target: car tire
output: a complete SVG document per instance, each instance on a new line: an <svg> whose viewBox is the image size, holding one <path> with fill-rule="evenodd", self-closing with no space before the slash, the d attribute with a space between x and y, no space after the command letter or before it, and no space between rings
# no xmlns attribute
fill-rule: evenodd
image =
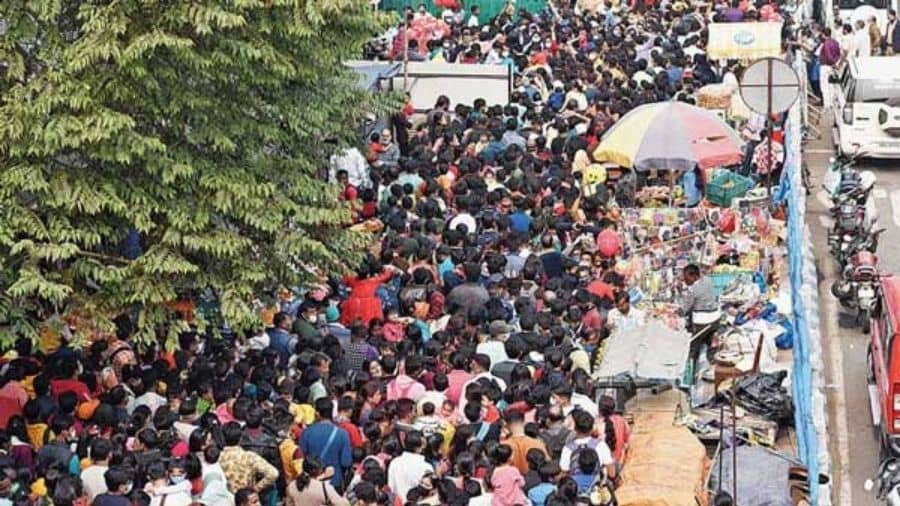
<svg viewBox="0 0 900 506"><path fill-rule="evenodd" d="M873 355L871 343L867 344L866 363L866 380L867 384L875 384L874 363L873 359Z"/></svg>

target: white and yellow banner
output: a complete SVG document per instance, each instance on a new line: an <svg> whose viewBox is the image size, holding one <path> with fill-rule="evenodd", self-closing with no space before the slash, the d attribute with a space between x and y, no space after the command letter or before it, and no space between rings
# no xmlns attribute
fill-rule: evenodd
<svg viewBox="0 0 900 506"><path fill-rule="evenodd" d="M782 22L755 22L753 23L715 23L709 25L709 41L707 49L708 57L713 60L724 59L731 59L752 60L765 57L778 57L781 53L781 32Z"/></svg>

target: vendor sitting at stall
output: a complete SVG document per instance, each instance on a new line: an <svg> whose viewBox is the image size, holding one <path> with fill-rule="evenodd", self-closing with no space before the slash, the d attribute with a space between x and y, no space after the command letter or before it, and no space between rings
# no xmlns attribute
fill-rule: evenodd
<svg viewBox="0 0 900 506"><path fill-rule="evenodd" d="M694 334L705 327L712 327L719 320L721 315L719 302L715 287L711 278L707 276L702 276L699 267L694 264L688 264L683 271L683 280L687 286L680 304L681 312L688 320L688 327Z"/></svg>

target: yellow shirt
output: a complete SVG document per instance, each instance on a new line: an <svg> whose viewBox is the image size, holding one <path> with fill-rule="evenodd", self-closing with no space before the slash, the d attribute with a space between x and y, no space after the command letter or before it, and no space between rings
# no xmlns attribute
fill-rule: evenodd
<svg viewBox="0 0 900 506"><path fill-rule="evenodd" d="M314 407L308 404L301 404L291 403L289 407L289 411L294 417L294 422L304 426L311 425L315 420L315 411Z"/></svg>

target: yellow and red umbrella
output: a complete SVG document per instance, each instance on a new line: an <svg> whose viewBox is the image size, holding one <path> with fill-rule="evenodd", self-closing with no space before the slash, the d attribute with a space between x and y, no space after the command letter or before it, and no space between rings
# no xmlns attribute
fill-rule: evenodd
<svg viewBox="0 0 900 506"><path fill-rule="evenodd" d="M649 104L637 107L624 116L605 133L593 154L594 160L612 162L625 167L632 167L638 170L691 170L695 165L704 169L739 164L742 159L742 141L736 132L727 123L710 111L684 103L672 101Z"/></svg>

